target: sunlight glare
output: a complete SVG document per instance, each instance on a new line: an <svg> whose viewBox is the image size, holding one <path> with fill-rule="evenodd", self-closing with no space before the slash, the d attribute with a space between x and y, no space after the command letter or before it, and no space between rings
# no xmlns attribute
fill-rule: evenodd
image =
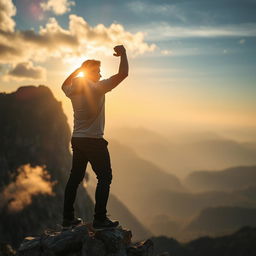
<svg viewBox="0 0 256 256"><path fill-rule="evenodd" d="M84 72L78 72L80 73L76 76L79 77L84 77Z"/></svg>
<svg viewBox="0 0 256 256"><path fill-rule="evenodd" d="M113 64L112 62L109 63L104 61L104 59L92 58L94 57L90 58L89 56L84 56L82 57L74 57L66 58L64 59L64 63L68 65L65 66L67 67L66 70L65 74L69 74L73 72L76 69L80 67L83 62L89 59L97 59L101 61L102 63L100 68L102 77L107 78L111 75L108 75L115 72L115 68L113 66L112 68ZM78 72L80 73L76 76L79 77L86 77L86 74L83 72ZM109 67L112 67L110 70Z"/></svg>

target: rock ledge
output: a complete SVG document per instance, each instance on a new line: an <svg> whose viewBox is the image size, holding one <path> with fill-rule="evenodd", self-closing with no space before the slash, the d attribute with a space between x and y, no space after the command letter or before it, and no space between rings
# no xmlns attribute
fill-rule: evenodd
<svg viewBox="0 0 256 256"><path fill-rule="evenodd" d="M21 244L18 250L17 256L85 256L153 256L153 243L150 239L133 244L131 243L132 233L130 230L124 229L120 226L116 228L94 232L90 223L86 224L83 224L71 229L64 231L45 230L44 233L37 237L26 237Z"/></svg>

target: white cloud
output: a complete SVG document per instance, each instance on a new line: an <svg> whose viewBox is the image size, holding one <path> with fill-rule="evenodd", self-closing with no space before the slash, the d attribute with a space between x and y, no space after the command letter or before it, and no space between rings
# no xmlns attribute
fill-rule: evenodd
<svg viewBox="0 0 256 256"><path fill-rule="evenodd" d="M256 36L256 24L254 23L238 24L222 26L210 27L212 26L192 26L194 27L171 26L170 24L163 22L159 23L154 23L143 27L137 28L146 32L146 39L151 40L155 40L159 41L164 40L168 40L172 38L201 38L206 37L204 38L223 37L251 37Z"/></svg>
<svg viewBox="0 0 256 256"><path fill-rule="evenodd" d="M154 51L156 46L153 44L150 45L144 42L144 33L138 32L133 34L125 30L121 24L116 24L114 23L107 27L102 24L99 24L94 27L90 26L83 18L76 15L70 15L69 31L72 35L76 35L79 40L80 46L87 45L87 50L90 51L90 48L100 49L98 50L108 55L112 55L113 50L113 46L120 44L124 44L129 51L134 55L142 54L149 51Z"/></svg>
<svg viewBox="0 0 256 256"><path fill-rule="evenodd" d="M172 55L173 52L170 50L161 50L161 54L167 56Z"/></svg>
<svg viewBox="0 0 256 256"><path fill-rule="evenodd" d="M144 41L145 35L142 31L133 33L126 31L122 25L113 23L108 27L102 24L91 26L84 18L73 14L69 16L69 25L67 29L61 27L56 18L50 18L45 26L41 26L38 32L31 30L14 30L15 26L15 22L12 18L16 11L15 7L10 0L0 0L5 11L1 13L1 19L7 24L0 29L0 64L9 64L14 68L5 74L5 79L22 79L26 77L36 79L45 77L45 69L39 66L33 66L37 62L45 62L53 57L58 58L65 62L69 59L82 57L95 54L109 56L113 54L113 48L115 45L122 44L126 47L129 56L135 56L154 51L157 45L149 44ZM23 69L24 75L20 74Z"/></svg>
<svg viewBox="0 0 256 256"><path fill-rule="evenodd" d="M69 28L65 29L60 26L55 18L50 18L48 22L45 26L40 28L38 33L33 30L8 32L0 31L0 63L5 64L7 63L14 64L31 61L42 62L46 61L50 57L58 57L64 59L74 57L84 56L93 53L100 53L104 55L112 55L114 46L118 44L124 44L129 54L134 56L148 52L154 51L156 46L153 44L147 44L144 40L144 34L141 32L133 33L127 32L121 24L111 24L108 28L102 24L99 24L94 27L89 25L83 18L76 15L69 15Z"/></svg>
<svg viewBox="0 0 256 256"><path fill-rule="evenodd" d="M16 8L13 4L11 0L0 0L0 30L4 31L8 31L13 32L15 27L15 22L12 18L16 13Z"/></svg>
<svg viewBox="0 0 256 256"><path fill-rule="evenodd" d="M65 13L71 11L70 6L75 5L75 3L74 1L62 0L48 0L47 2L43 2L39 5L41 6L43 10L51 11L55 13L57 15L61 15Z"/></svg>
<svg viewBox="0 0 256 256"><path fill-rule="evenodd" d="M21 166L18 170L18 174L15 180L6 187L1 194L0 199L1 205L7 204L8 210L13 212L22 210L25 207L32 203L32 196L36 195L41 194L55 195L52 190L52 189L56 182L51 182L49 174L45 168L40 166L32 167L29 164Z"/></svg>

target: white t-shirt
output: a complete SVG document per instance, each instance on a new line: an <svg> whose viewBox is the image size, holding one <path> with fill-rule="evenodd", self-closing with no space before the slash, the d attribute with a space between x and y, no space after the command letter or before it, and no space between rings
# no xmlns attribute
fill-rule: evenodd
<svg viewBox="0 0 256 256"><path fill-rule="evenodd" d="M62 88L67 97L69 97L72 103L73 109L74 123L72 137L78 137L102 138L104 134L105 118L105 93L112 89L111 84L111 80L107 79L97 82L96 83L84 77L77 77L72 79L72 85L67 85Z"/></svg>

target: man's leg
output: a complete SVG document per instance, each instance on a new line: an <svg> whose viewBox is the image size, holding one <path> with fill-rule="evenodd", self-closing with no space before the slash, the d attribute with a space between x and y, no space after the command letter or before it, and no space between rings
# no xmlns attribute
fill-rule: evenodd
<svg viewBox="0 0 256 256"><path fill-rule="evenodd" d="M97 176L98 181L95 193L95 210L94 219L105 219L107 211L106 208L109 195L111 180L112 182L112 172L109 152L107 147L108 143L105 139L97 139L97 140L92 148L88 154L88 159L92 166L93 171L96 173L96 178Z"/></svg>
<svg viewBox="0 0 256 256"><path fill-rule="evenodd" d="M63 215L63 219L73 220L74 216L74 209L73 205L75 201L78 186L83 179L85 175L86 168L88 161L85 154L83 152L80 148L81 148L79 138L75 138L75 139L72 138L73 157L72 160L72 167L68 182L67 182L65 190L64 200Z"/></svg>

